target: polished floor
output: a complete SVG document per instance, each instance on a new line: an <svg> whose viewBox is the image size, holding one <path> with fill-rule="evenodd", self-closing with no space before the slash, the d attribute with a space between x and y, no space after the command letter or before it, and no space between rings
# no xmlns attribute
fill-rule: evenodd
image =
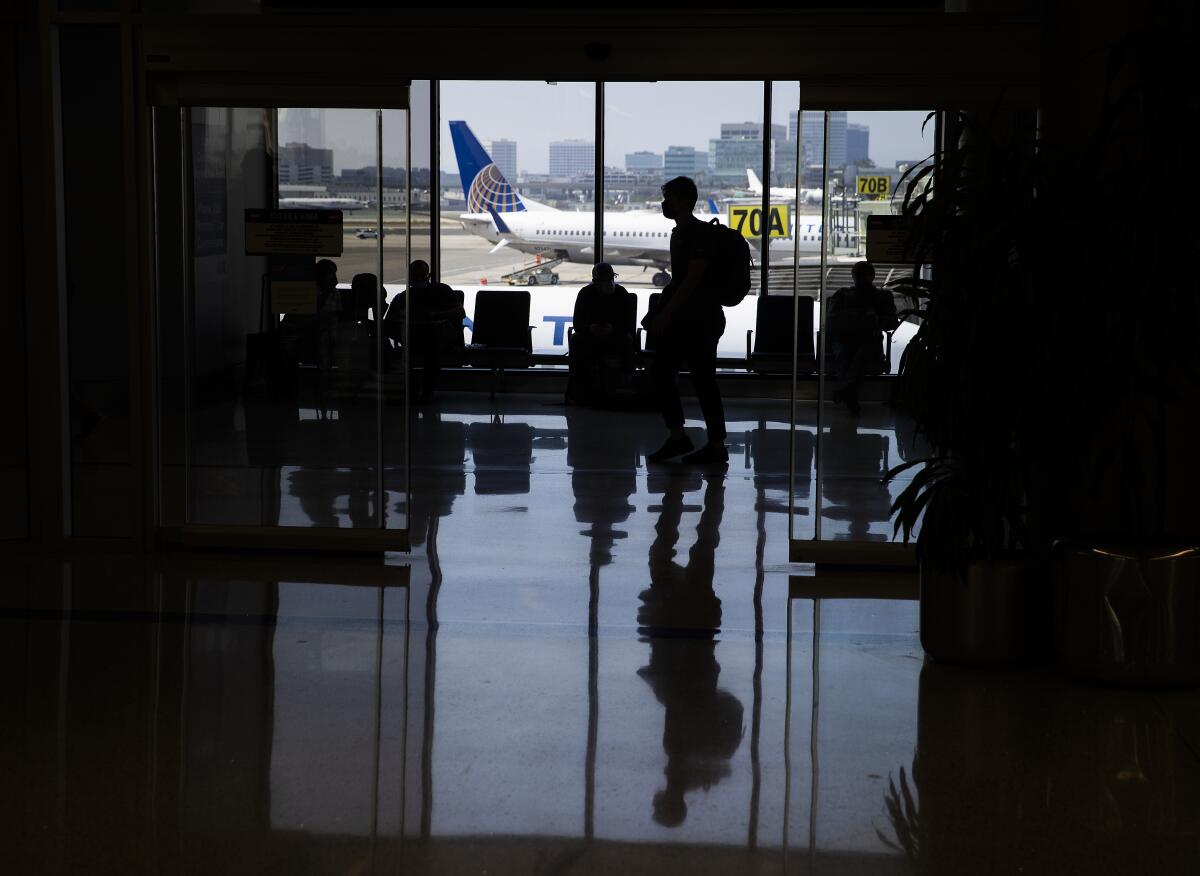
<svg viewBox="0 0 1200 876"><path fill-rule="evenodd" d="M827 572L786 564L789 522L805 538L821 516L825 538L887 538L890 488L879 485L879 470L905 458L906 432L885 406L868 406L858 422L827 411L822 483L789 448L786 404L742 401L729 404L731 460L727 470L645 465L662 435L654 416L565 409L545 397L471 397L422 408L413 425L412 554L373 560L242 555L85 556L10 560L0 596L0 873L836 873L1192 874L1200 864L1200 699L1195 692L1132 692L1077 685L1050 672L978 672L937 666L924 658L917 638L916 579L903 574ZM301 467L277 475L280 519L348 524L361 509L353 489ZM794 504L788 502L792 462L799 459Z"/></svg>

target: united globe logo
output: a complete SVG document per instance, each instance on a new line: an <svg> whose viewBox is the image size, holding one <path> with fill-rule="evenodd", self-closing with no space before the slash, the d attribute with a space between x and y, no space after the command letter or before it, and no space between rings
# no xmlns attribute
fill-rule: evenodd
<svg viewBox="0 0 1200 876"><path fill-rule="evenodd" d="M476 176L467 195L467 205L470 213L486 213L494 210L499 213L520 211L524 209L514 189L505 179L494 163L483 168Z"/></svg>

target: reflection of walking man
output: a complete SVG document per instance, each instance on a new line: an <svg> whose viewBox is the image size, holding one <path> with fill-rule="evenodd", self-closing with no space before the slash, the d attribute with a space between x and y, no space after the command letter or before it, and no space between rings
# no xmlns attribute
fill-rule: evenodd
<svg viewBox="0 0 1200 876"><path fill-rule="evenodd" d="M665 707L663 745L667 758L665 787L654 794L654 821L669 827L680 825L687 817L686 793L699 787L706 790L730 774L729 760L739 746L743 733L743 706L730 692L718 688L720 665L714 656L721 620L721 604L713 589L714 558L723 511L723 480L719 477L707 480L696 542L689 552L686 568L674 562L683 507L684 482L679 476L670 476L649 555L651 586L640 594L639 634L650 641L649 663L637 673L650 684L659 702Z"/></svg>
<svg viewBox="0 0 1200 876"><path fill-rule="evenodd" d="M659 308L642 321L657 343L650 377L670 435L662 447L647 457L648 462L663 461L684 454L683 463L725 463L728 459L724 411L715 373L717 346L726 325L715 282L713 230L692 214L699 194L694 182L686 177L676 177L662 186L662 214L676 223L670 243L672 279L663 293ZM684 414L677 384L678 373L685 362L705 419L709 443L691 454L692 444L684 431Z"/></svg>

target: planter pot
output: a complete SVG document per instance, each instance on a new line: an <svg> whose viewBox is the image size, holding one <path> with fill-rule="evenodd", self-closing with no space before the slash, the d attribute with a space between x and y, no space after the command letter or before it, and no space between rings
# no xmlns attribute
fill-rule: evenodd
<svg viewBox="0 0 1200 876"><path fill-rule="evenodd" d="M949 568L923 563L920 572L920 639L925 652L941 663L980 667L1013 667L1033 665L1047 661L1050 655L1051 593L1042 564L1023 556L969 563L965 568Z"/></svg>
<svg viewBox="0 0 1200 876"><path fill-rule="evenodd" d="M1061 542L1054 547L1053 570L1055 597L1055 651L1060 668L1076 678L1103 683L1145 687L1200 686L1200 546L1153 547L1122 545L1091 545Z"/></svg>

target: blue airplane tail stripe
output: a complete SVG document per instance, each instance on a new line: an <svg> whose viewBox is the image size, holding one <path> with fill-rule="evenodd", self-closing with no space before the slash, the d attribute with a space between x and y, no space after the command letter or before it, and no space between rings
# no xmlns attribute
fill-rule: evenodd
<svg viewBox="0 0 1200 876"><path fill-rule="evenodd" d="M488 213L522 212L526 210L516 191L504 177L464 120L449 121L452 141L469 212Z"/></svg>

